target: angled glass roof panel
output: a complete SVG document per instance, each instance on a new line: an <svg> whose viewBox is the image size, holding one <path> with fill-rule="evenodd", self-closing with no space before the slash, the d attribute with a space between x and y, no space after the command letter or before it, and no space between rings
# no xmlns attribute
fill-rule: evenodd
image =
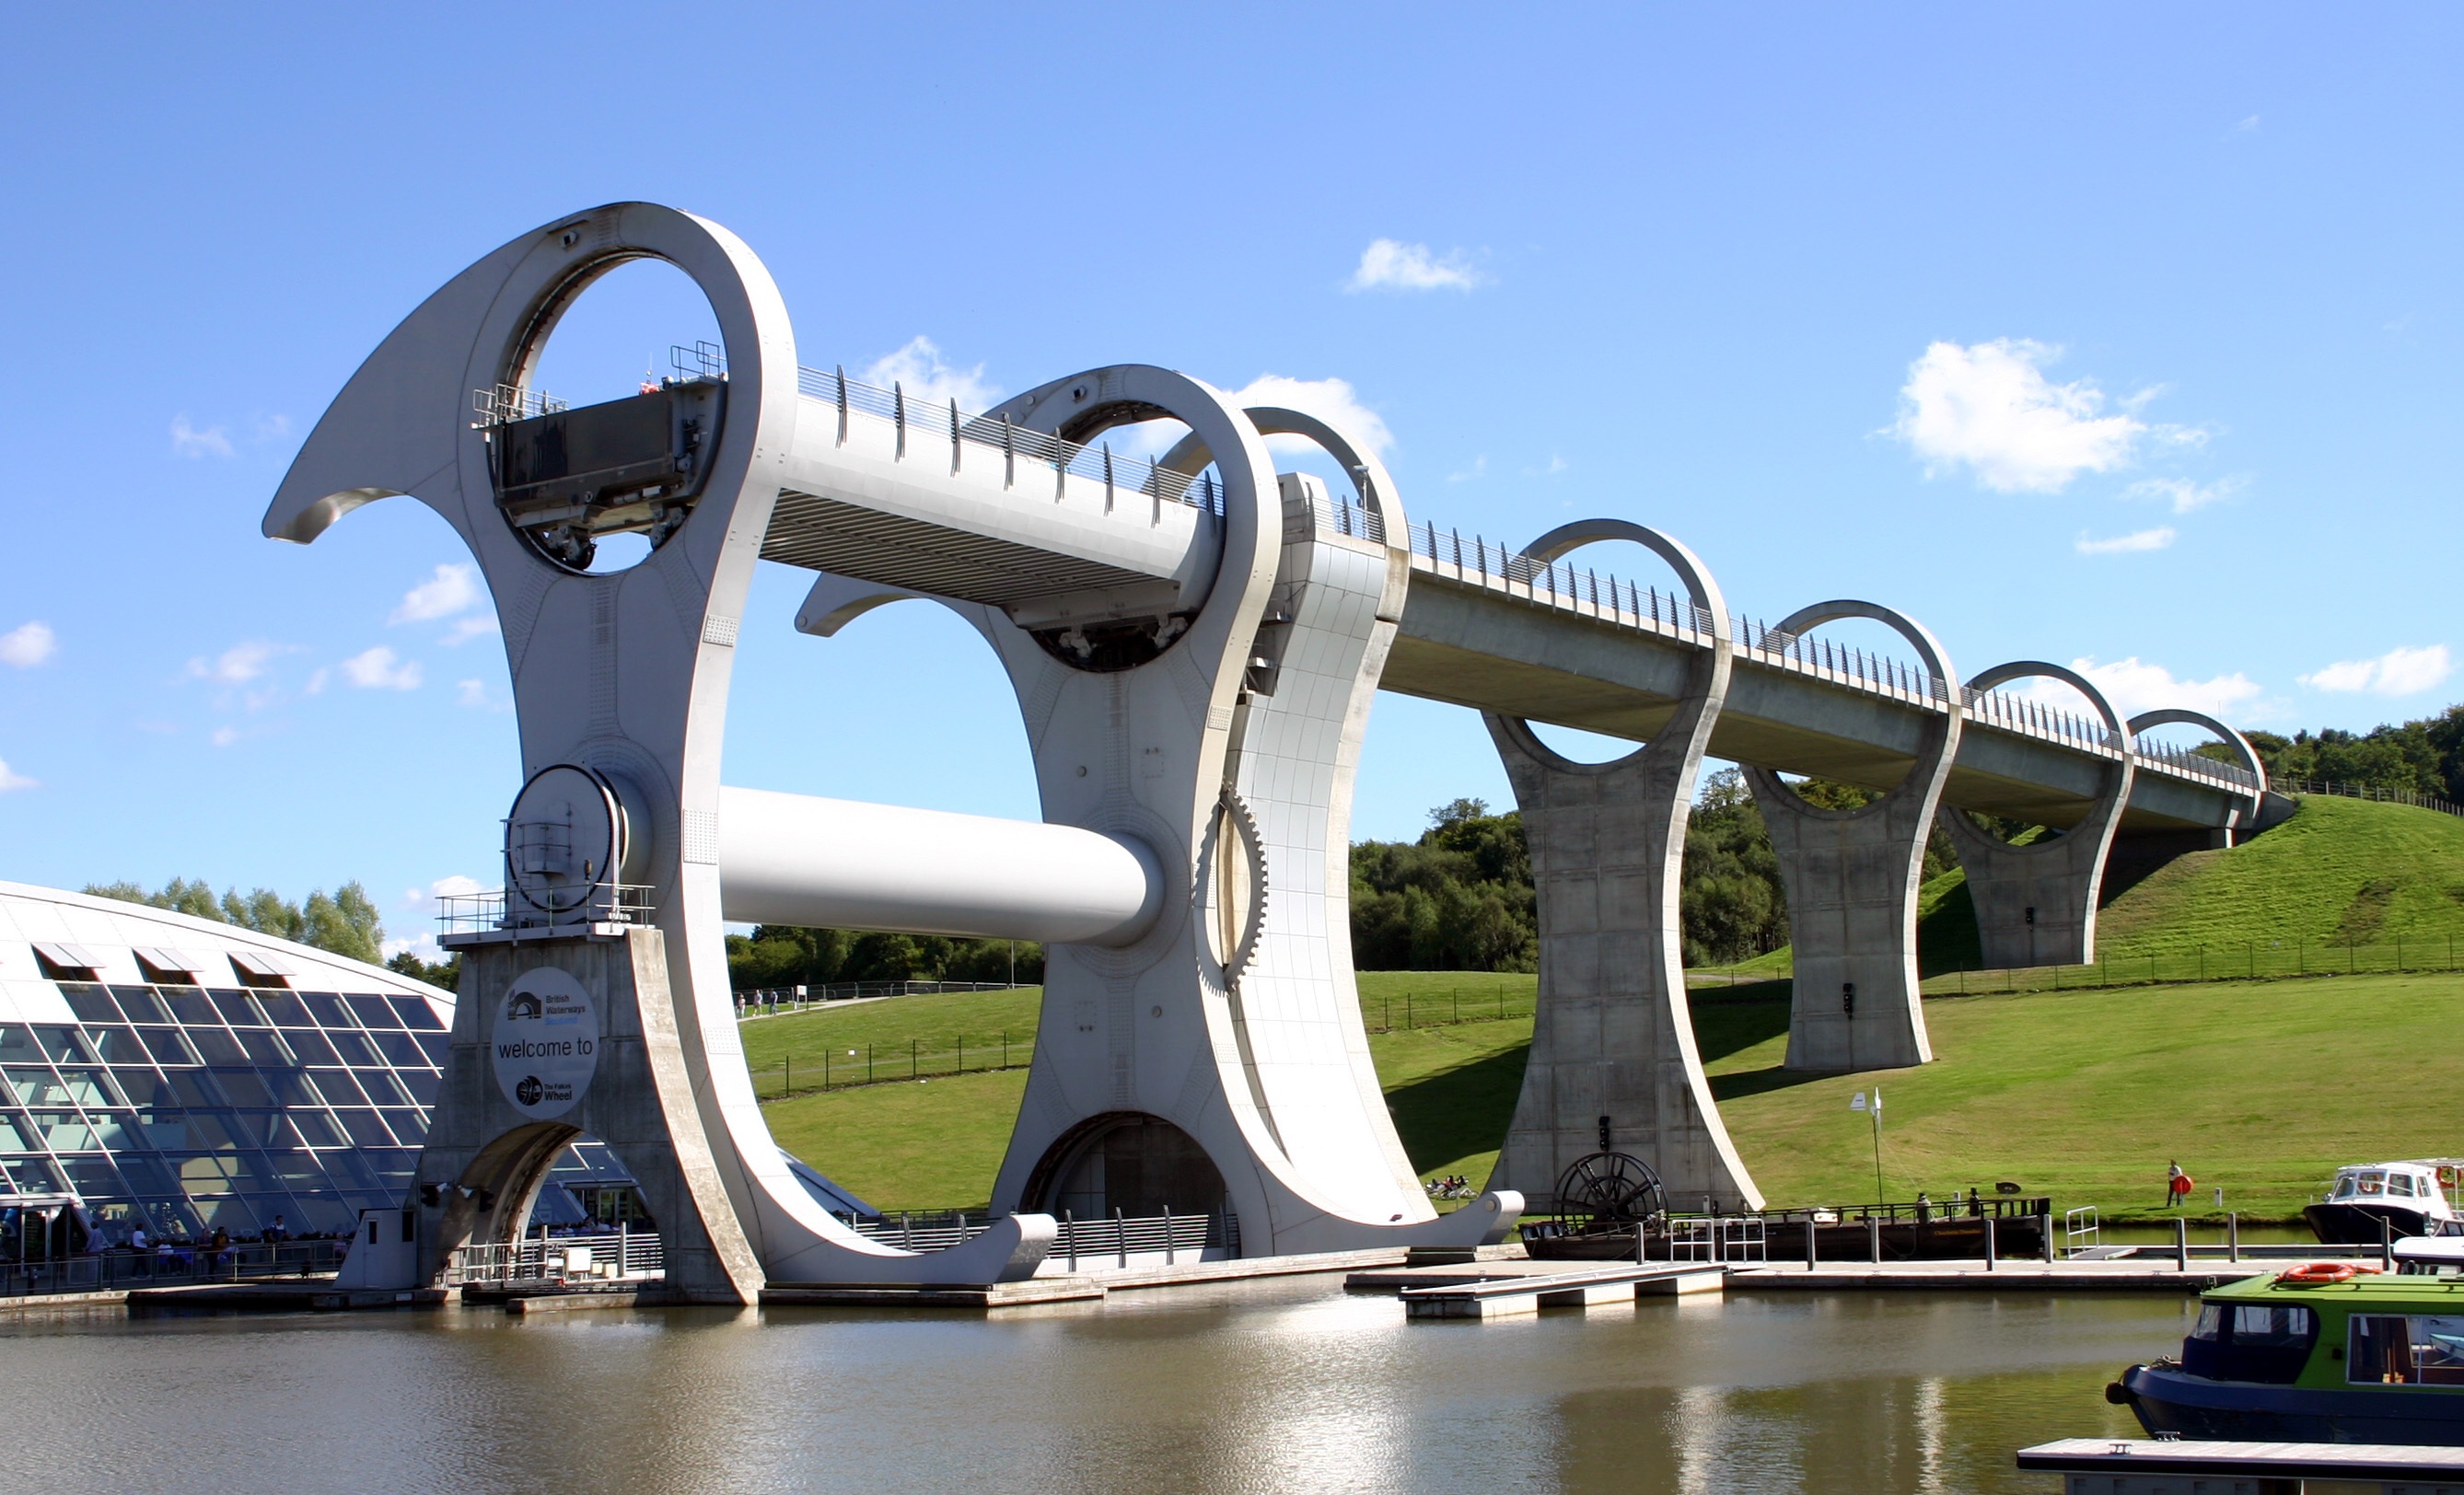
<svg viewBox="0 0 2464 1495"><path fill-rule="evenodd" d="M444 1032L445 1025L426 1000L415 997L393 996L388 999L405 1025L411 1030L425 1032Z"/></svg>

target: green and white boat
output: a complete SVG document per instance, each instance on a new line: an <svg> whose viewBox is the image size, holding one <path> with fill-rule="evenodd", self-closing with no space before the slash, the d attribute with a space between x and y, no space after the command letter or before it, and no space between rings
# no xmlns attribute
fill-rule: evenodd
<svg viewBox="0 0 2464 1495"><path fill-rule="evenodd" d="M2319 1263L2214 1288L2203 1294L2199 1318L2179 1357L2133 1366L2106 1389L2109 1401L2129 1406L2149 1434L2176 1434L2189 1439L2464 1446L2464 1239L2441 1238L2397 1242L2398 1273L2387 1274L2348 1263Z"/></svg>

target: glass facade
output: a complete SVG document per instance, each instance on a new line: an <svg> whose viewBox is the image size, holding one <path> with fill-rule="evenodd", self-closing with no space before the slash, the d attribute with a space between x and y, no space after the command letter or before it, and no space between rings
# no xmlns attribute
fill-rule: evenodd
<svg viewBox="0 0 2464 1495"><path fill-rule="evenodd" d="M58 988L77 1024L0 1023L0 1192L78 1194L104 1242L118 1242L139 1224L159 1237L253 1236L279 1221L291 1235L350 1231L362 1207L398 1207L412 1191L418 1157L447 1056L448 1029L427 1000L412 996L254 987L222 988L60 982ZM629 1180L602 1144L583 1141L559 1160L544 1193L537 1219L578 1213L573 1186L611 1192Z"/></svg>

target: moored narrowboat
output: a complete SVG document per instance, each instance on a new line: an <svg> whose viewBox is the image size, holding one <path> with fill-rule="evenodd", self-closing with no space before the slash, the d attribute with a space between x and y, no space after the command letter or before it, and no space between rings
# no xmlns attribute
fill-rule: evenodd
<svg viewBox="0 0 2464 1495"><path fill-rule="evenodd" d="M2407 1242L2398 1250L2407 1270L2391 1275L2349 1263L2318 1263L2214 1288L2203 1294L2198 1319L2178 1358L2133 1366L2106 1389L2108 1400L2130 1407L2147 1432L2197 1439L2464 1446L2464 1280L2438 1251L2422 1252Z"/></svg>

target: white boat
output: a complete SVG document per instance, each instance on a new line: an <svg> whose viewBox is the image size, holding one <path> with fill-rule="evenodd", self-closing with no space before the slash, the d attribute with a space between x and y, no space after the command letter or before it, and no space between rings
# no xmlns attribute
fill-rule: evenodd
<svg viewBox="0 0 2464 1495"><path fill-rule="evenodd" d="M2464 1158L2411 1159L2340 1167L2324 1199L2305 1207L2302 1215L2321 1242L2376 1245L2390 1238L2464 1235L2464 1217L2456 1207L2456 1192L2464 1176Z"/></svg>

